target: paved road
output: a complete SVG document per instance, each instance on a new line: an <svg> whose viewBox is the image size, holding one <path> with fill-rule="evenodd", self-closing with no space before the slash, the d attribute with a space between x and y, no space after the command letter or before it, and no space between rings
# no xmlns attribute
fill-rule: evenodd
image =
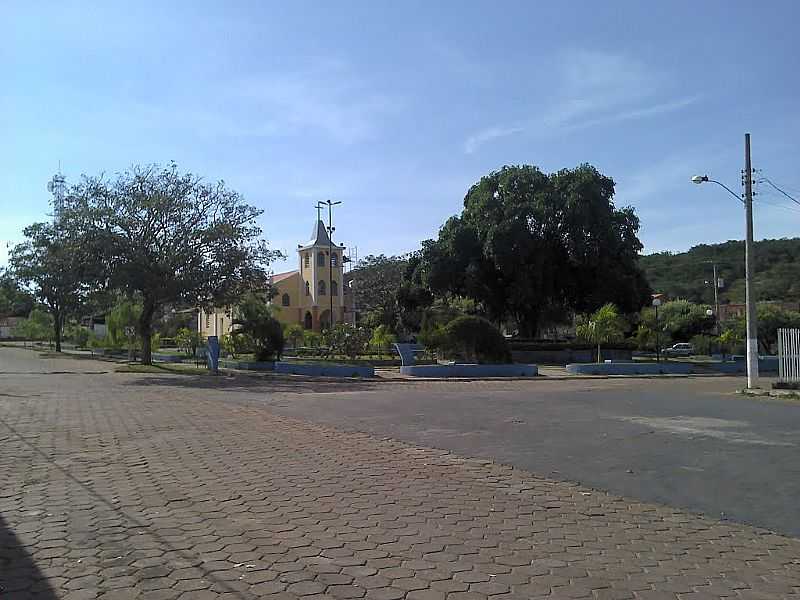
<svg viewBox="0 0 800 600"><path fill-rule="evenodd" d="M5 365L26 360L17 349L0 352L0 598L125 599L287 598L399 600L606 599L798 598L800 594L800 541L743 525L725 523L445 451L331 427L277 414L277 403L297 402L299 389L313 402L359 394L363 402L378 387L363 383L330 385L285 378L202 378L121 374L81 375L86 362L63 359L57 373L30 368L3 375ZM407 400L425 392L447 399L448 385L403 386Z"/></svg>
<svg viewBox="0 0 800 600"><path fill-rule="evenodd" d="M624 379L545 382L431 384L338 394L279 394L263 399L277 412L335 426L374 433L468 455L488 458L556 478L575 481L648 501L659 502L766 527L792 535L800 535L800 403L756 400L732 394L743 382L741 378Z"/></svg>

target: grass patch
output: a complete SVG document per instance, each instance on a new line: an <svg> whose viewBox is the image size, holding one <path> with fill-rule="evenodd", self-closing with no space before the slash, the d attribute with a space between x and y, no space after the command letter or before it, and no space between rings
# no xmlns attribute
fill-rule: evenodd
<svg viewBox="0 0 800 600"><path fill-rule="evenodd" d="M128 363L117 368L116 373L153 373L162 374L166 373L186 375L208 375L213 374L205 366L201 367L196 367L190 364L161 364L145 365L137 363Z"/></svg>

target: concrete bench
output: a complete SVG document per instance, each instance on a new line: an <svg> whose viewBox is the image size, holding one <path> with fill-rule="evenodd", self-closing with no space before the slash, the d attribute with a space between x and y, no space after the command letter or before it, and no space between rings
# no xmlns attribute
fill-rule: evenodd
<svg viewBox="0 0 800 600"><path fill-rule="evenodd" d="M394 347L400 356L402 366L411 366L415 364L416 354L423 353L425 350L424 346L420 344L410 343L395 343Z"/></svg>

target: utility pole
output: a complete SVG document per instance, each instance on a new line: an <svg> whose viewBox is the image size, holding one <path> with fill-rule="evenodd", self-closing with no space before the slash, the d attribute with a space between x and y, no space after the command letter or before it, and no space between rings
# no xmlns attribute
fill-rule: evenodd
<svg viewBox="0 0 800 600"><path fill-rule="evenodd" d="M317 207L318 211L322 208L322 205L327 205L329 212L328 237L329 237L329 279L328 292L330 304L329 306L330 316L330 328L333 328L335 321L333 309L333 288L332 284L333 280L333 263L332 256L333 246L332 237L335 230L332 224L332 207L341 204L341 201L333 202L329 199L320 203L319 202ZM337 264L341 264L340 260Z"/></svg>
<svg viewBox="0 0 800 600"><path fill-rule="evenodd" d="M717 333L719 336L719 310L718 289L719 287L717 271L717 267L716 263L713 263L713 274L714 282L713 280L714 290L714 295L715 311L717 328Z"/></svg>
<svg viewBox="0 0 800 600"><path fill-rule="evenodd" d="M743 182L745 190L746 228L745 254L746 302L746 350L747 372L747 386L749 390L758 386L759 369L758 360L757 325L756 307L754 300L753 280L754 276L753 259L753 218L752 211L753 189L750 138L750 133L745 133L745 165Z"/></svg>
<svg viewBox="0 0 800 600"><path fill-rule="evenodd" d="M705 261L712 264L713 272L713 279L715 314L715 325L716 335L720 334L720 311L718 295L719 283L717 268L717 264L715 260Z"/></svg>

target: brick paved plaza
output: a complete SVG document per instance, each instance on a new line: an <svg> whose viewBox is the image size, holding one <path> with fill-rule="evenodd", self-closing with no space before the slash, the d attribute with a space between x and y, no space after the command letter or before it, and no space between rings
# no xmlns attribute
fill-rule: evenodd
<svg viewBox="0 0 800 600"><path fill-rule="evenodd" d="M698 600L702 598L800 598L800 541L742 525L716 522L676 510L611 495L480 460L357 433L349 433L276 414L254 402L238 401L237 382L200 386L185 385L186 378L139 375L0 374L0 598L204 599L209 598L368 598L382 600L467 600L487 598L617 598ZM272 386L303 388L301 383L267 381L248 385L247 395L268 394ZM65 360L63 370L97 369L97 364Z"/></svg>

